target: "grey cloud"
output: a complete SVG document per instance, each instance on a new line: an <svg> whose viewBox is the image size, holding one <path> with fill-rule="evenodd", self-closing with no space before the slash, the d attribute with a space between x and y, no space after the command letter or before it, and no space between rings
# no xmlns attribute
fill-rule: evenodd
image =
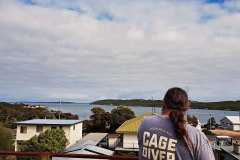
<svg viewBox="0 0 240 160"><path fill-rule="evenodd" d="M239 24L238 20L240 15L238 12L231 13L215 5L211 6L193 1L189 3L160 2L156 4L148 1L144 1L137 4L133 2L113 2L98 4L80 1L76 1L76 4L69 4L64 1L59 2L57 8L50 4L36 1L37 5L25 5L11 1L1 3L0 26L1 33L0 42L0 61L1 67L0 74L5 76L0 77L0 95L3 100L53 100L90 101L101 98L151 98L151 96L161 98L166 90L171 86L190 87L189 96L195 100L211 101L218 100L234 100L239 99L240 90L239 85L240 74L238 70L240 58L239 53L240 49ZM119 21L100 21L94 18L102 11L107 11L117 17ZM64 9L70 6L74 5L84 10L85 14L80 14ZM217 18L209 19L205 24L199 21L203 14L213 14Z"/></svg>

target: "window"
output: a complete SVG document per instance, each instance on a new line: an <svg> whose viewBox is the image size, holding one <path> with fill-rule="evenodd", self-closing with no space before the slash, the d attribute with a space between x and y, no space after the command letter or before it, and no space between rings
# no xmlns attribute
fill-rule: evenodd
<svg viewBox="0 0 240 160"><path fill-rule="evenodd" d="M43 130L43 126L41 125L37 125L36 130L36 132L42 132Z"/></svg>
<svg viewBox="0 0 240 160"><path fill-rule="evenodd" d="M20 129L20 133L22 133L26 134L27 132L27 127L25 126L21 126Z"/></svg>

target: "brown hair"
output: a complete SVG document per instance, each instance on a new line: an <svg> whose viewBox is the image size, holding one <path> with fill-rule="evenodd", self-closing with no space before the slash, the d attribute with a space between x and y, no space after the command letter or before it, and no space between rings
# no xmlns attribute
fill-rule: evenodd
<svg viewBox="0 0 240 160"><path fill-rule="evenodd" d="M172 110L169 115L169 117L172 121L174 125L175 129L175 133L176 137L180 139L186 144L189 149L193 149L193 144L187 132L186 127L186 121L184 117L185 113L188 109L190 105L187 94L183 89L176 87L172 88L170 88L166 93L163 100L163 104L164 108L167 108Z"/></svg>

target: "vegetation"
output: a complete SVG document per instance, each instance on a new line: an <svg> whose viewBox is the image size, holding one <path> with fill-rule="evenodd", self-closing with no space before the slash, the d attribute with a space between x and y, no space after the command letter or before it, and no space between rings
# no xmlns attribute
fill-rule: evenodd
<svg viewBox="0 0 240 160"><path fill-rule="evenodd" d="M161 106L162 101L160 100L148 100L140 99L124 100L117 100L111 99L108 99L104 100L100 100L90 103L93 104L104 105L108 105L121 106L119 105L128 106L142 106L146 107L157 106Z"/></svg>
<svg viewBox="0 0 240 160"><path fill-rule="evenodd" d="M1 115L0 118L0 122L4 124L6 127L10 128L14 128L17 126L13 123L17 121L21 121L39 118L40 119L48 118L51 119L60 117L66 119L78 119L78 117L77 115L73 115L70 113L63 113L59 111L48 110L48 108L44 107L31 106L24 104L13 104L2 102L0 102L0 111Z"/></svg>
<svg viewBox="0 0 240 160"><path fill-rule="evenodd" d="M12 133L11 135L10 130L5 127L1 124L0 125L0 150L8 150L13 151L14 149L13 143L14 144Z"/></svg>
<svg viewBox="0 0 240 160"><path fill-rule="evenodd" d="M24 152L48 152L57 153L63 151L68 144L68 141L65 135L65 132L61 129L49 129L44 132L39 134L39 136L33 136L30 140L23 142L20 146L20 150Z"/></svg>
<svg viewBox="0 0 240 160"><path fill-rule="evenodd" d="M104 100L100 100L93 102L92 103L92 104L105 105L113 105L118 106L122 105L127 106L142 106L147 107L158 106L162 106L162 101L160 100L149 100L139 99L125 100L121 100L108 99ZM240 107L240 101L230 101L212 102L203 102L191 101L191 108L196 109L203 109L222 110L229 110L238 111Z"/></svg>
<svg viewBox="0 0 240 160"><path fill-rule="evenodd" d="M92 123L91 129L92 131L97 132L105 131L107 126L109 123L110 117L110 113L105 111L105 110L100 107L94 107L96 108L92 108L91 110L93 114L93 115L90 116L91 122L92 122L91 125Z"/></svg>
<svg viewBox="0 0 240 160"><path fill-rule="evenodd" d="M25 152L47 152L58 153L63 151L68 144L68 141L65 135L65 132L61 129L49 129L44 132L39 134L39 136L33 136L30 140L26 141L25 141L20 145L19 146L20 151ZM38 157L30 157L18 156L17 159L20 160L40 160L40 158Z"/></svg>
<svg viewBox="0 0 240 160"><path fill-rule="evenodd" d="M86 132L115 132L116 129L123 123L127 120L134 118L135 116L133 111L127 107L123 106L118 106L118 107L113 109L111 112L111 113L105 111L103 108L99 107L92 108L91 110L93 114L90 116L90 120L85 120L83 123L83 128L84 128Z"/></svg>
<svg viewBox="0 0 240 160"><path fill-rule="evenodd" d="M212 117L210 119L209 117L207 124L206 124L202 127L209 129L209 130L217 128L219 125L220 124L217 124L215 119L216 118Z"/></svg>
<svg viewBox="0 0 240 160"><path fill-rule="evenodd" d="M110 127L111 131L114 131L127 120L134 118L135 118L135 114L134 113L130 108L123 106L118 106L118 107L113 109L111 112Z"/></svg>

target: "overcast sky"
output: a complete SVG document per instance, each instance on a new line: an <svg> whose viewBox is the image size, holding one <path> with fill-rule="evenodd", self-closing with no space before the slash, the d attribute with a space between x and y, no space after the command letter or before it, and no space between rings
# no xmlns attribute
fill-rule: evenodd
<svg viewBox="0 0 240 160"><path fill-rule="evenodd" d="M206 101L240 100L240 0L158 0L76 0L0 0L0 101L64 101L89 102L100 99L116 98L121 99L131 99L135 98L146 99L161 99L168 88L176 86L186 89L191 100Z"/></svg>

